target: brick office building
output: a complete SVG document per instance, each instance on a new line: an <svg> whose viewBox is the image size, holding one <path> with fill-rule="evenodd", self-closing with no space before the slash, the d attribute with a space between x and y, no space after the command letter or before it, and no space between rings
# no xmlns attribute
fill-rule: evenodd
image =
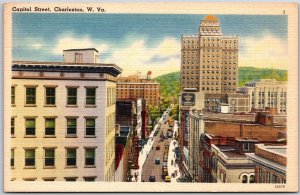
<svg viewBox="0 0 300 195"><path fill-rule="evenodd" d="M131 76L125 77L121 77L117 78L117 98L120 99L138 98L142 98L146 100L148 105L159 106L160 102L160 83L157 82L151 79L151 72L149 71L147 75L147 77L143 77L136 74Z"/></svg>
<svg viewBox="0 0 300 195"><path fill-rule="evenodd" d="M216 16L211 15L207 15L202 20L198 29L198 34L189 36L189 35L182 36L181 41L181 75L180 80L182 92L186 88L196 88L198 92L211 93L235 93L238 85L238 59L239 41L237 36L224 36L222 32L219 20Z"/></svg>
<svg viewBox="0 0 300 195"><path fill-rule="evenodd" d="M255 147L255 153L250 153L246 155L255 163L255 175L256 183L286 183L286 168L287 162L286 145L275 145L257 144Z"/></svg>

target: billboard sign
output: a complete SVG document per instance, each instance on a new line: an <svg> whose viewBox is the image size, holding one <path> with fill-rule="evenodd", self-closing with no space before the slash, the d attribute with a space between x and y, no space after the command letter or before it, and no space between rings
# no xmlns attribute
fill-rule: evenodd
<svg viewBox="0 0 300 195"><path fill-rule="evenodd" d="M183 106L194 106L195 104L195 94L193 93L182 93L181 98L182 107Z"/></svg>

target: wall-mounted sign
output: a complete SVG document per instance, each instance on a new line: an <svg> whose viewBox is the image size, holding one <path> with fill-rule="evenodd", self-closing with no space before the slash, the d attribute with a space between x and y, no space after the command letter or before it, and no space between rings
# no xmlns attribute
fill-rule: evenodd
<svg viewBox="0 0 300 195"><path fill-rule="evenodd" d="M194 106L195 104L195 94L193 93L182 93L181 98L182 106Z"/></svg>

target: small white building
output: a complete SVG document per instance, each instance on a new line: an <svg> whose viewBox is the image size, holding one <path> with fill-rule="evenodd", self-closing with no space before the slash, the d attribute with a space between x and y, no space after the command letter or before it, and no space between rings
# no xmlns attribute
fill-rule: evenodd
<svg viewBox="0 0 300 195"><path fill-rule="evenodd" d="M12 109L11 124L11 168L8 174L12 181L34 180L39 181L114 181L115 161L115 113L116 91L116 78L123 70L114 64L106 64L96 63L96 49L64 50L64 62L42 62L12 61L11 107ZM81 62L76 61L77 55L81 55Z"/></svg>
<svg viewBox="0 0 300 195"><path fill-rule="evenodd" d="M229 105L224 103L218 103L217 106L217 112L224 113L229 113Z"/></svg>

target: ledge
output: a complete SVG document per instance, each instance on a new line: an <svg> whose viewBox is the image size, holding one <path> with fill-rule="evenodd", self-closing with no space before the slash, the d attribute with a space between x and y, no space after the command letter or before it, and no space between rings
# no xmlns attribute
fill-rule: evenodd
<svg viewBox="0 0 300 195"><path fill-rule="evenodd" d="M36 167L34 166L25 166L24 169L36 169Z"/></svg>

